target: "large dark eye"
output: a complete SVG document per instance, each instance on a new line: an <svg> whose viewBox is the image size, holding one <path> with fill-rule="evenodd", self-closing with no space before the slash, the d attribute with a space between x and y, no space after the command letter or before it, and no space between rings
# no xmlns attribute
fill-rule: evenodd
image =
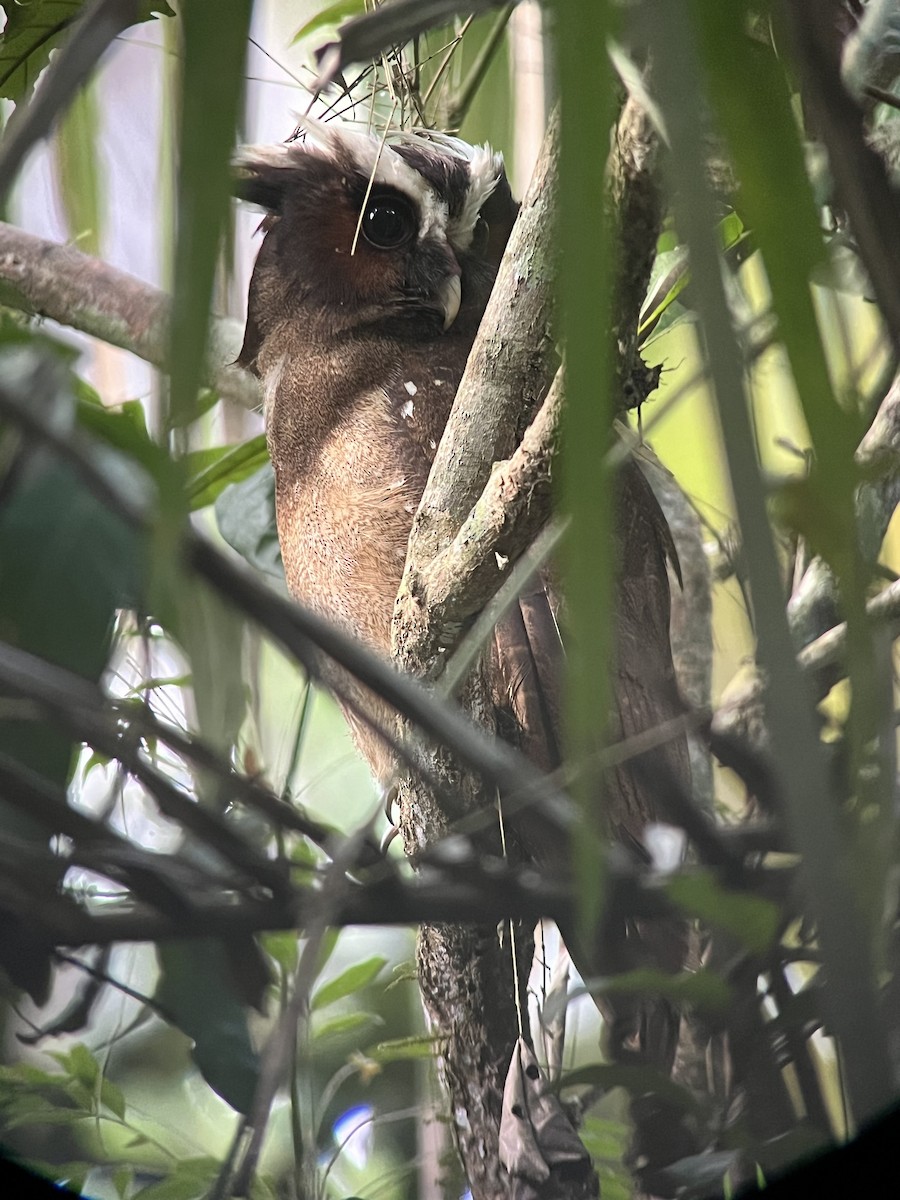
<svg viewBox="0 0 900 1200"><path fill-rule="evenodd" d="M394 249L406 242L414 233L416 226L416 219L412 205L401 197L393 196L372 196L368 201L363 214L362 231L368 242L379 249Z"/></svg>

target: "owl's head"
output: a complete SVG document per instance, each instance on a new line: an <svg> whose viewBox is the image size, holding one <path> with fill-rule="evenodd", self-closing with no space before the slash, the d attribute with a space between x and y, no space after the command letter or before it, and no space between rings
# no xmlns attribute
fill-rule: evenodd
<svg viewBox="0 0 900 1200"><path fill-rule="evenodd" d="M239 361L252 368L266 334L286 321L306 323L312 342L352 332L419 341L437 338L457 322L478 323L516 212L499 154L434 132L402 133L386 139L307 119L296 139L286 144L245 147L238 160L237 195L266 209L265 236L252 279L246 337Z"/></svg>

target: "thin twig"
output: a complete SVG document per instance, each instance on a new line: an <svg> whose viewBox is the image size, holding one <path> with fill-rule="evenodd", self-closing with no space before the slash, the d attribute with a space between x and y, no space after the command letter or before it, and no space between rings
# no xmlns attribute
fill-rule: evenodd
<svg viewBox="0 0 900 1200"><path fill-rule="evenodd" d="M233 1191L240 1196L247 1193L258 1161L272 1105L278 1090L294 1057L291 1050L298 1035L298 1025L309 1016L309 999L315 978L322 940L346 891L350 886L347 874L357 859L365 832L361 831L343 842L337 850L318 894L306 927L306 940L296 969L292 994L265 1046L252 1105L247 1117L247 1124L253 1130L235 1174Z"/></svg>

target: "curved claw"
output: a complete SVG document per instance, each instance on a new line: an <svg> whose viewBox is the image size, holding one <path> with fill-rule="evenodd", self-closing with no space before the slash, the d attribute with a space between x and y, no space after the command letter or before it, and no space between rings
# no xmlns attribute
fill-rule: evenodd
<svg viewBox="0 0 900 1200"><path fill-rule="evenodd" d="M384 816L391 825L395 824L393 809L394 805L398 803L399 793L399 789L395 783L386 788L383 794L382 801Z"/></svg>
<svg viewBox="0 0 900 1200"><path fill-rule="evenodd" d="M399 826L392 823L382 836L379 847L382 855L386 855L391 844L400 832Z"/></svg>
<svg viewBox="0 0 900 1200"><path fill-rule="evenodd" d="M380 841L380 849L382 856L386 854L390 845L399 833L399 825L393 811L399 800L399 789L395 783L385 789L383 796L383 811L389 827L385 832Z"/></svg>

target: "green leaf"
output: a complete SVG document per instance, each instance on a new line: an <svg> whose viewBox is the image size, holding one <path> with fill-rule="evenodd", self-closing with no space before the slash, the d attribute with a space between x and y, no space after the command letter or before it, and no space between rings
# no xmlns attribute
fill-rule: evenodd
<svg viewBox="0 0 900 1200"><path fill-rule="evenodd" d="M273 957L282 969L288 972L295 970L299 956L299 949L297 933L290 931L278 931L264 934L261 940L264 950Z"/></svg>
<svg viewBox="0 0 900 1200"><path fill-rule="evenodd" d="M54 141L59 190L65 212L70 237L84 253L100 256L104 213L100 162L98 157L99 119L96 85L92 82L76 93L58 128Z"/></svg>
<svg viewBox="0 0 900 1200"><path fill-rule="evenodd" d="M108 756L94 750L85 760L82 769L82 779L85 779L91 770L97 766L107 766L111 760Z"/></svg>
<svg viewBox="0 0 900 1200"><path fill-rule="evenodd" d="M560 469L561 511L569 522L562 553L569 633L579 653L568 660L565 702L567 757L581 766L573 782L573 797L581 811L580 829L573 839L575 880L581 936L590 941L603 903L602 817L596 799L602 786L599 754L605 731L600 715L609 711L609 668L612 646L612 582L615 572L612 547L612 481L609 472L597 467L604 457L619 396L614 396L612 347L609 335L616 252L611 220L605 218L605 156L584 153L614 122L617 100L608 52L609 39L615 36L619 15L614 6L589 0L571 0L555 7L556 63L562 112L559 164L559 220L561 329L566 343L566 409Z"/></svg>
<svg viewBox="0 0 900 1200"><path fill-rule="evenodd" d="M61 1076L57 1073L50 1073L28 1063L18 1063L11 1066L0 1066L0 1084L9 1087L37 1087L42 1086L59 1087L61 1083Z"/></svg>
<svg viewBox="0 0 900 1200"><path fill-rule="evenodd" d="M0 96L17 101L27 97L31 91L40 72L46 66L52 52L62 43L69 28L87 6L87 0L32 0L31 3L5 3L6 25L0 37ZM147 21L157 14L164 16L174 15L166 0L143 0L140 6L138 20Z"/></svg>
<svg viewBox="0 0 900 1200"><path fill-rule="evenodd" d="M321 974L336 949L342 933L342 929L338 928L328 928L325 932L321 940L318 953L316 967L317 975Z"/></svg>
<svg viewBox="0 0 900 1200"><path fill-rule="evenodd" d="M417 983L418 979L417 973L415 965L412 961L406 961L396 965L393 969L392 974L392 978L385 988L386 993L399 985L408 982Z"/></svg>
<svg viewBox="0 0 900 1200"><path fill-rule="evenodd" d="M78 1162L70 1162L55 1167L49 1171L45 1171L58 1185L66 1187L75 1194L80 1195L84 1187L88 1173L94 1168L94 1163Z"/></svg>
<svg viewBox="0 0 900 1200"><path fill-rule="evenodd" d="M265 435L259 435L237 445L221 447L194 452L186 456L185 461L188 471L187 498L192 511L213 503L226 486L245 480L268 462L268 455Z"/></svg>
<svg viewBox="0 0 900 1200"><path fill-rule="evenodd" d="M219 403L221 398L217 391L212 388L205 387L200 389L194 406L190 413L186 415L187 419L185 425L197 420L211 410ZM172 427L177 429L183 427L173 416L172 421Z"/></svg>
<svg viewBox="0 0 900 1200"><path fill-rule="evenodd" d="M271 464L266 464L243 482L229 485L224 489L215 502L215 515L219 530L224 540L254 568L284 587L284 572L275 519L275 478Z"/></svg>
<svg viewBox="0 0 900 1200"><path fill-rule="evenodd" d="M721 1189L728 1172L738 1164L740 1151L729 1150L688 1156L667 1165L659 1171L658 1177L671 1194L690 1200L689 1198L714 1195Z"/></svg>
<svg viewBox="0 0 900 1200"><path fill-rule="evenodd" d="M211 1157L199 1157L179 1161L170 1176L164 1180L149 1185L134 1193L133 1200L194 1200L201 1200L220 1171L221 1165L218 1160Z"/></svg>
<svg viewBox="0 0 900 1200"><path fill-rule="evenodd" d="M824 243L807 173L800 136L782 66L775 55L755 50L732 6L721 6L717 0L694 0L693 8L700 47L718 120L729 142L739 176L741 205L762 249L779 323L814 444L827 471L847 465L855 447L844 439L844 422L831 385L809 285L813 269L826 260ZM828 487L833 490L838 481L829 477ZM840 503L848 499L832 495Z"/></svg>
<svg viewBox="0 0 900 1200"><path fill-rule="evenodd" d="M579 1130L580 1137L592 1160L604 1159L616 1161L620 1161L627 1150L631 1139L631 1131L626 1123L589 1114L585 1118Z"/></svg>
<svg viewBox="0 0 900 1200"><path fill-rule="evenodd" d="M671 312L676 300L683 294L690 284L690 275L687 247L683 244L677 244L668 250L658 252L651 275L647 296L642 307L639 329L642 341L652 333L657 335L685 318L687 312L682 306ZM720 221L717 228L723 252L732 250L748 238L743 222L736 212L731 212Z"/></svg>
<svg viewBox="0 0 900 1200"><path fill-rule="evenodd" d="M119 1200L125 1200L127 1194L131 1186L134 1176L133 1169L129 1166L120 1166L113 1171L112 1178L112 1182L117 1194Z"/></svg>
<svg viewBox="0 0 900 1200"><path fill-rule="evenodd" d="M230 965L225 946L220 942L209 939L162 943L156 946L162 974L156 994L157 1001L178 1027L194 1042L193 1059L207 1083L238 1112L246 1113L251 1104L258 1076L258 1059L250 1038L246 1010L237 997L230 973Z"/></svg>
<svg viewBox="0 0 900 1200"><path fill-rule="evenodd" d="M243 671L244 619L237 609L197 577L188 577L181 581L168 625L169 631L179 642L190 660L192 681L199 731L206 741L227 759L231 755L247 710L247 694ZM198 771L195 775L200 801L221 811L230 800L228 792L214 776Z"/></svg>
<svg viewBox="0 0 900 1200"><path fill-rule="evenodd" d="M673 250L657 255L640 320L639 333L643 336L655 329L663 314L688 285L690 279L686 246L678 246Z"/></svg>
<svg viewBox="0 0 900 1200"><path fill-rule="evenodd" d="M250 1200L280 1200L282 1194L282 1190L275 1181L263 1177L256 1173L253 1178L250 1185Z"/></svg>
<svg viewBox="0 0 900 1200"><path fill-rule="evenodd" d="M118 1117L124 1120L126 1109L126 1101L123 1093L120 1088L104 1075L100 1088L100 1102Z"/></svg>
<svg viewBox="0 0 900 1200"><path fill-rule="evenodd" d="M603 1200L632 1200L634 1191L630 1176L623 1171L614 1171L607 1167L600 1167L597 1172L600 1178Z"/></svg>
<svg viewBox="0 0 900 1200"><path fill-rule="evenodd" d="M377 976L386 964L387 959L381 956L373 956L348 968L335 978L322 985L313 995L310 1007L311 1011L316 1011L357 992L369 985Z"/></svg>
<svg viewBox="0 0 900 1200"><path fill-rule="evenodd" d="M586 980L584 990L591 995L642 994L664 996L678 1003L689 1004L707 1012L720 1012L727 1009L731 1001L731 991L725 981L711 971L701 969L695 972L685 972L674 974L651 968L641 968L615 976L596 980ZM576 989L567 999L580 993L580 989Z"/></svg>
<svg viewBox="0 0 900 1200"><path fill-rule="evenodd" d="M317 1043L330 1039L344 1038L351 1034L356 1034L362 1029L384 1024L383 1019L376 1014L361 1012L351 1012L323 1023L315 1028L312 1039Z"/></svg>
<svg viewBox="0 0 900 1200"><path fill-rule="evenodd" d="M246 51L252 0L231 0L225 20L218 4L190 3L181 8L183 44L180 141L174 283L171 325L171 355L170 424L182 424L194 418L203 375L216 260L231 200L230 159L242 97Z"/></svg>
<svg viewBox="0 0 900 1200"><path fill-rule="evenodd" d="M344 21L365 11L365 5L364 0L336 0L334 4L329 5L306 22L294 35L290 44L293 45L325 28L336 27Z"/></svg>
<svg viewBox="0 0 900 1200"><path fill-rule="evenodd" d="M665 883L664 887L670 899L684 911L715 928L721 929L731 934L753 954L763 954L777 938L781 922L781 913L774 903L759 897L729 890L721 886L710 872L697 871L675 877Z"/></svg>
<svg viewBox="0 0 900 1200"><path fill-rule="evenodd" d="M366 1051L366 1057L383 1064L399 1061L415 1060L435 1057L444 1039L439 1036L417 1035L381 1042Z"/></svg>
<svg viewBox="0 0 900 1200"><path fill-rule="evenodd" d="M45 453L25 462L0 511L0 639L96 682L106 666L113 620L118 608L138 605L142 591L144 545L139 535L116 513L100 502L71 468ZM0 365L9 391L20 397L23 405L40 405L64 428L75 416L68 369L44 355L21 348L7 348L0 356ZM0 749L57 784L65 785L74 758L72 741L50 722L8 716L0 722ZM46 831L2 807L0 821L6 831L46 839ZM120 474L123 465L111 450L98 460L101 467Z"/></svg>
<svg viewBox="0 0 900 1200"><path fill-rule="evenodd" d="M83 1116L97 1116L96 1095L95 1089L77 1078L70 1078L65 1085L65 1091L76 1107L81 1110Z"/></svg>
<svg viewBox="0 0 900 1200"><path fill-rule="evenodd" d="M8 1119L4 1120L4 1129L8 1130L28 1125L69 1126L86 1121L94 1121L95 1117L89 1112L80 1108L53 1108L45 1104L27 1108L23 1105L16 1108Z"/></svg>
<svg viewBox="0 0 900 1200"><path fill-rule="evenodd" d="M703 1107L690 1091L649 1066L625 1066L617 1064L593 1064L565 1074L561 1082L561 1088L589 1085L608 1090L621 1086L634 1098L650 1094L656 1095L666 1103L687 1114L702 1116Z"/></svg>
<svg viewBox="0 0 900 1200"><path fill-rule="evenodd" d="M77 407L77 420L80 427L133 459L155 477L159 468L168 457L164 449L154 442L148 433L143 405L138 400L128 401L116 407L105 406L97 399L80 394Z"/></svg>
<svg viewBox="0 0 900 1200"><path fill-rule="evenodd" d="M99 1063L93 1053L82 1043L76 1043L66 1055L54 1055L70 1076L81 1083L92 1092L97 1086L101 1071Z"/></svg>

